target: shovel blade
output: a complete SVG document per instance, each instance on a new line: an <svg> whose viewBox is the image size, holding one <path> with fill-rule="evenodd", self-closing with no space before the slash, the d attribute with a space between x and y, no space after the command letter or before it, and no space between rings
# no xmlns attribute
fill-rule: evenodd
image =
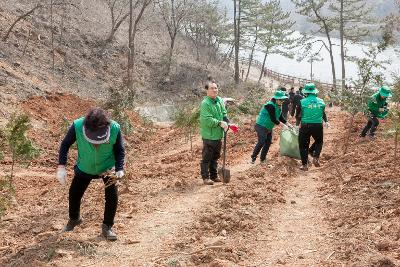
<svg viewBox="0 0 400 267"><path fill-rule="evenodd" d="M219 168L219 173L222 178L222 182L225 183L229 183L231 178L230 170L225 168L221 168L220 170Z"/></svg>

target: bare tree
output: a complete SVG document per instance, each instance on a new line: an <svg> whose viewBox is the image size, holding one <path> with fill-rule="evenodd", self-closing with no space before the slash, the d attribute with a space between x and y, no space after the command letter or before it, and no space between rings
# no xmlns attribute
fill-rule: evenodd
<svg viewBox="0 0 400 267"><path fill-rule="evenodd" d="M184 21L184 30L185 34L193 43L196 49L196 59L199 61L205 57L200 57L200 51L202 50L208 54L207 65L213 59L217 60L219 55L219 49L221 44L230 44L231 42L230 38L232 34L230 30L232 28L229 23L226 13L221 12L216 1L212 2L204 0L198 0L194 5L191 12Z"/></svg>
<svg viewBox="0 0 400 267"><path fill-rule="evenodd" d="M54 43L54 22L53 5L53 0L50 0L50 16L51 36L51 40L52 58L52 71L54 75L55 67L55 60Z"/></svg>
<svg viewBox="0 0 400 267"><path fill-rule="evenodd" d="M17 18L10 26L6 32L2 39L4 42L8 39L10 34L14 28L17 23L33 14L34 14L35 11L40 9L45 8L57 6L72 6L76 8L77 8L75 5L67 1L65 2L55 2L51 1L50 5L46 4L39 3L35 5L35 6L25 13L24 13Z"/></svg>
<svg viewBox="0 0 400 267"><path fill-rule="evenodd" d="M143 17L144 12L153 0L130 0L129 7L129 23L128 42L128 46L129 50L128 55L127 81L128 90L132 90L133 86L132 72L134 65L135 41L136 34L138 30L139 25Z"/></svg>
<svg viewBox="0 0 400 267"><path fill-rule="evenodd" d="M239 59L240 39L240 29L241 9L241 0L234 0L234 38L235 58L234 69L234 73L235 85L239 84L240 80L239 65Z"/></svg>
<svg viewBox="0 0 400 267"><path fill-rule="evenodd" d="M121 25L128 17L130 13L128 8L128 4L130 4L130 1L126 0L106 0L106 3L109 9L111 18L111 28L106 39L105 40L103 45L104 47L111 42L114 38L115 34ZM133 9L135 9L135 6L139 4L136 0Z"/></svg>
<svg viewBox="0 0 400 267"><path fill-rule="evenodd" d="M169 79L171 68L173 53L176 41L177 34L183 29L184 23L185 18L189 15L194 4L194 2L190 0L159 0L159 5L161 12L162 17L166 25L169 34L170 40L170 45L168 53L165 74L166 79Z"/></svg>

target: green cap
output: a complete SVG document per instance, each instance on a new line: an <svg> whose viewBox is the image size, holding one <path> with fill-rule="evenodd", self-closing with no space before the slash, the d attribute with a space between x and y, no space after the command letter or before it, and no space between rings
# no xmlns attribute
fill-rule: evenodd
<svg viewBox="0 0 400 267"><path fill-rule="evenodd" d="M277 100L286 99L288 98L284 92L280 90L277 90L274 95L273 98Z"/></svg>
<svg viewBox="0 0 400 267"><path fill-rule="evenodd" d="M315 84L313 83L309 83L305 85L303 90L302 93L305 94L316 94L320 91L318 89L317 91Z"/></svg>
<svg viewBox="0 0 400 267"><path fill-rule="evenodd" d="M387 98L392 96L391 89L387 86L382 86L379 90L379 94L384 97Z"/></svg>

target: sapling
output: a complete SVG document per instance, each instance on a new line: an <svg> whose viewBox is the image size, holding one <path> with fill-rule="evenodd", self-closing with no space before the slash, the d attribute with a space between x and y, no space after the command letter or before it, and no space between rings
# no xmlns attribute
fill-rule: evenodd
<svg viewBox="0 0 400 267"><path fill-rule="evenodd" d="M184 129L185 132L190 142L191 150L192 152L193 144L193 137L195 130L199 127L199 123L200 111L198 108L184 108L180 110L175 114L175 125L176 127Z"/></svg>
<svg viewBox="0 0 400 267"><path fill-rule="evenodd" d="M5 188L7 194L1 196L0 204L0 208L4 211L10 201L13 197L14 193L14 186L13 182L14 176L14 169L15 165L19 163L21 164L26 163L35 158L39 157L39 150L34 146L32 142L27 136L27 131L31 128L29 116L22 114L20 115L13 115L11 119L7 124L5 128L4 133L2 136L4 147L6 147L6 151L10 154L11 160L11 168L8 175L6 175L5 179L1 181L1 187L0 189L4 190ZM0 216L2 213L0 210Z"/></svg>

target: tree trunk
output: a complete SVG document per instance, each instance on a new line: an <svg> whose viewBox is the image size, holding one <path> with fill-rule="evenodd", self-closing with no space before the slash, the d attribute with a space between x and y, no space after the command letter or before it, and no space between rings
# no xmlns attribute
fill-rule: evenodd
<svg viewBox="0 0 400 267"><path fill-rule="evenodd" d="M165 75L168 79L169 78L171 69L172 60L174 47L175 45L175 41L177 33L176 30L173 35L171 37L171 41L170 46L169 53L167 61L166 71Z"/></svg>
<svg viewBox="0 0 400 267"><path fill-rule="evenodd" d="M240 9L240 0L234 0L234 29L235 49L235 57L234 76L235 84L238 85L240 81L239 66L239 23L238 12Z"/></svg>
<svg viewBox="0 0 400 267"><path fill-rule="evenodd" d="M268 55L268 51L269 53L268 48L267 50L264 57L262 66L260 75L258 81L258 85L259 85L263 76L266 62L266 59Z"/></svg>
<svg viewBox="0 0 400 267"><path fill-rule="evenodd" d="M51 40L52 58L52 71L54 75L55 67L55 59L54 42L54 24L53 19L54 21L53 10L53 0L51 0L50 5L50 9L51 23Z"/></svg>
<svg viewBox="0 0 400 267"><path fill-rule="evenodd" d="M395 129L395 146L394 157L396 161L398 154L397 156L398 144L398 140L400 128L400 102L398 102L397 105L397 111L399 118L398 116L398 121L394 123L396 124Z"/></svg>
<svg viewBox="0 0 400 267"><path fill-rule="evenodd" d="M333 47L330 35L330 31L326 21L325 19L321 17L317 10L313 9L313 11L316 17L322 22L325 32L327 38L329 43L329 47L328 48L325 44L326 49L329 51L331 63L332 73L333 85L333 89L336 90L336 75L334 61L333 52L332 47Z"/></svg>
<svg viewBox="0 0 400 267"><path fill-rule="evenodd" d="M335 66L333 54L332 48L332 44L331 43L329 38L329 41L330 47L329 51L331 63L332 76L333 82L333 89L336 90L336 77Z"/></svg>
<svg viewBox="0 0 400 267"><path fill-rule="evenodd" d="M258 38L258 28L256 25L256 34L255 39L253 43L253 44L249 58L249 61L248 68L245 80L246 82L248 79L252 63L254 53L256 44L257 44Z"/></svg>
<svg viewBox="0 0 400 267"><path fill-rule="evenodd" d="M108 36L105 40L103 44L103 47L107 47L105 46L110 43L114 38L115 34L121 25L130 14L130 12L126 14L116 23L112 23L112 27Z"/></svg>
<svg viewBox="0 0 400 267"><path fill-rule="evenodd" d="M132 39L133 19L133 0L130 0L129 22L128 45L128 59L127 78L127 87L129 90L132 89L133 85L132 76L133 62Z"/></svg>
<svg viewBox="0 0 400 267"><path fill-rule="evenodd" d="M344 0L340 0L340 38L341 56L342 74L342 81L341 83L342 89L345 88L346 75L345 72L345 64L344 45L344 17L343 19Z"/></svg>
<svg viewBox="0 0 400 267"><path fill-rule="evenodd" d="M219 65L220 66L222 66L229 57L230 60L234 46L234 45L233 43L225 54Z"/></svg>

